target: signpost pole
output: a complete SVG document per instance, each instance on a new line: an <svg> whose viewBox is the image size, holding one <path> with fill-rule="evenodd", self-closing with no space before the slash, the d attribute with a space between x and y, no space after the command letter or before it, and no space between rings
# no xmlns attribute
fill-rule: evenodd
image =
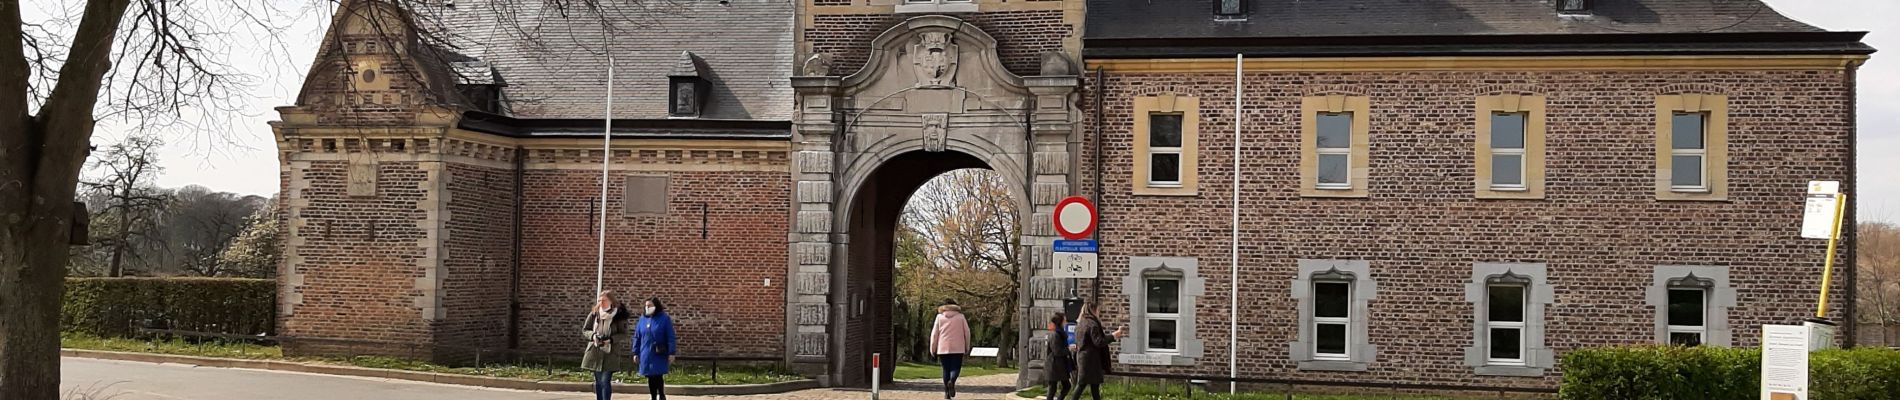
<svg viewBox="0 0 1900 400"><path fill-rule="evenodd" d="M1847 195L1839 192L1836 196L1835 210L1827 246L1820 292L1817 304L1816 318L1824 318L1827 307L1827 298L1831 282L1831 272L1835 257L1837 244L1840 233L1843 211L1847 203Z"/></svg>

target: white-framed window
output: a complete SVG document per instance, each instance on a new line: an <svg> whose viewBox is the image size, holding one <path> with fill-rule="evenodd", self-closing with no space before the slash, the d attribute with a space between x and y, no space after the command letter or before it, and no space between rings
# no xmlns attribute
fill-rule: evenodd
<svg viewBox="0 0 1900 400"><path fill-rule="evenodd" d="M1492 112L1490 118L1490 150L1491 164L1490 189L1500 191L1519 191L1526 190L1526 130L1527 112Z"/></svg>
<svg viewBox="0 0 1900 400"><path fill-rule="evenodd" d="M1352 332L1351 311L1351 291L1352 281L1348 278L1328 277L1321 279L1315 279L1312 284L1313 296L1313 314L1310 321L1314 324L1313 359L1318 360L1350 360L1351 348L1350 332Z"/></svg>
<svg viewBox="0 0 1900 400"><path fill-rule="evenodd" d="M1152 113L1149 115L1148 156L1149 180L1148 185L1154 187L1178 187L1182 185L1181 177L1183 140L1182 129L1183 113Z"/></svg>
<svg viewBox="0 0 1900 400"><path fill-rule="evenodd" d="M1708 331L1706 322L1708 290L1693 284L1672 284L1669 288L1667 294L1668 299L1666 317L1668 343L1672 345L1691 346L1699 346L1705 342Z"/></svg>
<svg viewBox="0 0 1900 400"><path fill-rule="evenodd" d="M1645 293L1645 304L1654 311L1654 343L1671 345L1728 347L1734 344L1728 312L1737 305L1737 293L1730 283L1727 266L1701 266L1661 265L1655 267L1651 282Z"/></svg>
<svg viewBox="0 0 1900 400"><path fill-rule="evenodd" d="M1488 365L1525 365L1526 326L1527 284L1523 282L1506 282L1491 283L1487 285L1486 318L1486 360Z"/></svg>
<svg viewBox="0 0 1900 400"><path fill-rule="evenodd" d="M1149 276L1144 279L1144 313L1142 314L1145 340L1143 346L1145 353L1178 353L1180 349L1181 305L1180 297L1181 291L1181 280L1179 276Z"/></svg>
<svg viewBox="0 0 1900 400"><path fill-rule="evenodd" d="M1551 349L1545 346L1545 312L1555 296L1548 282L1546 265L1542 263L1518 263L1478 262L1473 264L1472 280L1465 285L1465 300L1473 304L1472 345L1464 348L1465 365L1472 367L1475 374L1485 376L1539 377L1545 375L1546 369L1555 365L1555 356Z"/></svg>
<svg viewBox="0 0 1900 400"><path fill-rule="evenodd" d="M1707 177L1707 133L1706 128L1709 112L1674 112L1671 119L1670 146L1669 153L1671 165L1670 188L1676 191L1699 192L1708 190Z"/></svg>
<svg viewBox="0 0 1900 400"><path fill-rule="evenodd" d="M1321 112L1316 114L1315 151L1317 155L1315 187L1321 189L1352 189L1351 171L1353 147L1352 139L1352 112Z"/></svg>

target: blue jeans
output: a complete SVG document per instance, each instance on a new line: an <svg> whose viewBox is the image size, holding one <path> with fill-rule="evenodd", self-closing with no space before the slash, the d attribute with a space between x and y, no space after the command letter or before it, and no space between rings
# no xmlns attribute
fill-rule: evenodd
<svg viewBox="0 0 1900 400"><path fill-rule="evenodd" d="M596 400L611 400L612 396L612 380L614 371L606 371L593 371L594 383L593 388Z"/></svg>
<svg viewBox="0 0 1900 400"><path fill-rule="evenodd" d="M960 375L964 354L942 354L937 356L940 360L942 369L942 378L945 385L945 390L946 398L954 398L956 394L956 382Z"/></svg>

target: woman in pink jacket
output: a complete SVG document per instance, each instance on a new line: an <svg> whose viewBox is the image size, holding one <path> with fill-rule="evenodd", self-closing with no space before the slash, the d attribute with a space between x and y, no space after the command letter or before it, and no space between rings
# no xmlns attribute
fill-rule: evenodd
<svg viewBox="0 0 1900 400"><path fill-rule="evenodd" d="M959 376L964 356L969 353L971 335L966 318L960 313L960 308L955 301L947 299L938 309L939 313L934 322L929 338L929 352L937 356L941 362L946 399L954 399L956 382Z"/></svg>

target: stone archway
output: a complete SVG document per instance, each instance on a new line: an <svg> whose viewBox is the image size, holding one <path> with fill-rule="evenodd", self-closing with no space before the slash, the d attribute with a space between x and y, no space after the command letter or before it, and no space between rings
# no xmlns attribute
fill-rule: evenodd
<svg viewBox="0 0 1900 400"><path fill-rule="evenodd" d="M1018 294L1018 321L1042 320L1058 310L1067 288L1062 280L1048 278L1048 246L1055 237L1048 217L1056 201L1072 192L1079 136L1073 95L1078 83L1072 62L1056 52L1045 55L1041 76L1024 77L1008 72L999 61L994 38L957 18L932 15L907 19L874 38L870 58L862 69L845 77L831 76L827 54L812 56L792 82L797 92L792 173L795 183L789 267L793 282L787 294L787 361L803 372L824 377L827 385L868 385L868 352L888 352L888 325L881 334L871 327L890 324L870 306L882 294L888 310L888 283L879 289L876 265L889 265L890 236L901 201L926 180L951 168L991 168L1009 182L1023 218L1024 287ZM1018 342L1025 375L1040 364L1029 357L1038 325L1024 323Z"/></svg>

